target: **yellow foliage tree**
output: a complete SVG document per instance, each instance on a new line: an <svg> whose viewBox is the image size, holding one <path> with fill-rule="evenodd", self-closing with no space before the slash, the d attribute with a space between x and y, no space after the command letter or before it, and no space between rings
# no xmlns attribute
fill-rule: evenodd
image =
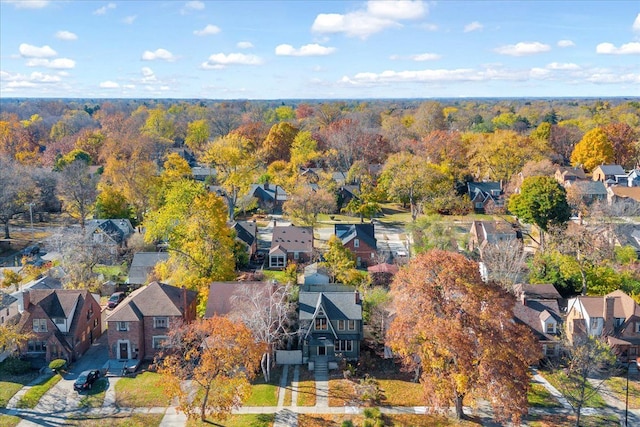
<svg viewBox="0 0 640 427"><path fill-rule="evenodd" d="M614 148L603 129L598 127L591 130L586 133L581 140L575 147L571 155L571 162L573 166L581 166L588 171L592 171L596 167L603 164L610 164L614 159Z"/></svg>

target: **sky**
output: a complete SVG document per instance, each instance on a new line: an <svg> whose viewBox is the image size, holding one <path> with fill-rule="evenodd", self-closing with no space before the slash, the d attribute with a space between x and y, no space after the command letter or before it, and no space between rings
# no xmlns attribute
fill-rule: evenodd
<svg viewBox="0 0 640 427"><path fill-rule="evenodd" d="M640 97L640 1L546 1L536 0L516 1L394 0L372 1L239 0L219 1L138 0L114 1L70 0L0 0L0 98L26 97L87 98L308 99L433 98L496 97Z"/></svg>

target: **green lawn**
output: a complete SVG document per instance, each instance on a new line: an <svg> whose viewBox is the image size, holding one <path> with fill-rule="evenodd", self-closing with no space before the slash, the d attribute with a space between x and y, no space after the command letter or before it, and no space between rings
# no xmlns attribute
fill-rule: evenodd
<svg viewBox="0 0 640 427"><path fill-rule="evenodd" d="M612 377L605 382L606 386L613 392L620 401L625 402L626 400L626 377ZM629 409L636 409L640 408L640 382L636 380L629 380Z"/></svg>
<svg viewBox="0 0 640 427"><path fill-rule="evenodd" d="M102 407L106 393L109 383L108 379L103 377L98 379L93 385L91 389L86 392L81 398L80 403L80 408L97 408Z"/></svg>
<svg viewBox="0 0 640 427"><path fill-rule="evenodd" d="M316 387L313 372L309 372L307 369L300 369L300 372L298 386L298 393L297 406L314 406L316 402Z"/></svg>
<svg viewBox="0 0 640 427"><path fill-rule="evenodd" d="M529 416L525 418L527 427L571 427L575 426L576 417L572 415L545 415L543 416ZM586 416L582 415L580 419L580 427L619 427L620 423L616 416L597 415L591 416Z"/></svg>
<svg viewBox="0 0 640 427"><path fill-rule="evenodd" d="M531 388L528 394L528 398L529 406L534 407L545 407L549 408L558 407L563 407L551 394L543 385L536 383L532 383Z"/></svg>
<svg viewBox="0 0 640 427"><path fill-rule="evenodd" d="M107 280L121 280L125 279L128 273L125 265L98 265L93 268L93 272L98 274L102 274Z"/></svg>
<svg viewBox="0 0 640 427"><path fill-rule="evenodd" d="M22 418L15 416L0 414L0 427L13 427L17 426L20 422Z"/></svg>
<svg viewBox="0 0 640 427"><path fill-rule="evenodd" d="M48 391L61 380L62 377L58 374L57 374L42 382L30 388L16 405L19 408L34 408L45 393Z"/></svg>
<svg viewBox="0 0 640 427"><path fill-rule="evenodd" d="M81 414L67 419L65 425L75 426L90 427L155 427L159 426L165 414L135 414L122 414L112 415L107 417L103 416L85 416Z"/></svg>
<svg viewBox="0 0 640 427"><path fill-rule="evenodd" d="M10 375L0 372L0 407L4 408L12 397L22 388L38 376L37 372L32 372L22 375Z"/></svg>
<svg viewBox="0 0 640 427"><path fill-rule="evenodd" d="M198 419L197 420L189 419L186 425L188 427L208 427L212 426L231 427L272 427L275 419L275 414L244 414L240 415L233 415L224 421L219 421L211 419L208 419L204 422Z"/></svg>
<svg viewBox="0 0 640 427"><path fill-rule="evenodd" d="M548 371L540 371L539 373L553 385L557 389L561 392L568 387L565 386L567 379L566 375L560 371L556 371L552 372ZM602 408L606 406L606 403L600 395L594 391L592 387L588 384L586 384L587 389L586 394L589 397L582 407Z"/></svg>
<svg viewBox="0 0 640 427"><path fill-rule="evenodd" d="M250 396L244 404L244 406L276 406L278 397L278 387L273 384L267 384L263 382L260 382L252 384L252 392ZM274 375L275 381L277 381L279 377L278 375Z"/></svg>
<svg viewBox="0 0 640 427"><path fill-rule="evenodd" d="M115 384L116 398L116 405L120 407L165 407L170 405L170 398L163 392L163 388L161 385L162 379L159 374L151 372L145 372L130 378L122 378Z"/></svg>

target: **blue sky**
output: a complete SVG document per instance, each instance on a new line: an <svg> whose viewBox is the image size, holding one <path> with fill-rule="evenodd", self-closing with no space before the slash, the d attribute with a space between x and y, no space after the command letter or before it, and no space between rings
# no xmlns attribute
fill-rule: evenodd
<svg viewBox="0 0 640 427"><path fill-rule="evenodd" d="M561 96L640 96L640 1L421 1L417 0L359 1L180 1L0 0L0 97L280 99L480 97Z"/></svg>

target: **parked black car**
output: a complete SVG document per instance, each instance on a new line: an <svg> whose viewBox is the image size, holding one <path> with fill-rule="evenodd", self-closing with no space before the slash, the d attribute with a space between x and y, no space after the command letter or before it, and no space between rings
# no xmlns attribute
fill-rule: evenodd
<svg viewBox="0 0 640 427"><path fill-rule="evenodd" d="M124 292L114 292L110 297L107 305L109 309L112 309L116 307L121 301L125 299L126 295Z"/></svg>
<svg viewBox="0 0 640 427"><path fill-rule="evenodd" d="M79 375L74 384L74 389L78 391L86 390L91 389L93 384L100 376L100 370L88 370L84 371Z"/></svg>

